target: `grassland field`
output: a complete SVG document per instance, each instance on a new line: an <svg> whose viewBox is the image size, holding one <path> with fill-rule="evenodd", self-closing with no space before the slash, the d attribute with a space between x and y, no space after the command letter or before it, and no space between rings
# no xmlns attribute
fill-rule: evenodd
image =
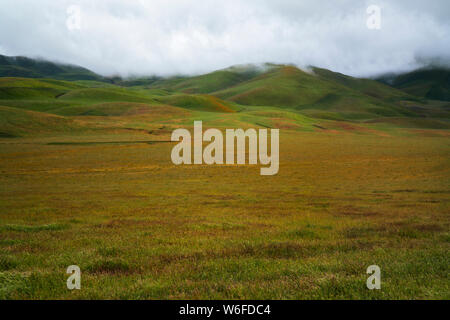
<svg viewBox="0 0 450 320"><path fill-rule="evenodd" d="M125 88L94 81L66 81L0 77L0 299L450 299L449 255L450 241L450 163L448 103L415 99L400 92L362 82L350 90L325 78L298 107L289 96L289 82L296 71L288 68L275 75L284 81L282 93L260 90L268 80L262 75L250 84L253 75L226 77L227 88L222 88L209 77L199 90L199 78ZM280 169L276 176L260 176L259 165L172 165L170 134L177 127L192 129L194 120L203 120L203 128L280 128ZM367 290L367 266L379 265L382 273L382 290ZM82 273L82 290L67 290L68 265L79 265ZM390 99L380 101L373 92Z"/></svg>

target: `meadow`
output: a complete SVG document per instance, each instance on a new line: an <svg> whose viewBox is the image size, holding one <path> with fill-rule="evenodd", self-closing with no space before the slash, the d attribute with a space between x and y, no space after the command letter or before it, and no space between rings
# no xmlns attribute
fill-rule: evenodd
<svg viewBox="0 0 450 320"><path fill-rule="evenodd" d="M407 100L399 90L393 92L388 102L358 93L336 96L339 86L323 79L325 93L320 93L318 87L308 89L311 93L299 108L287 97L290 86L284 83L285 93L272 95L250 86L251 73L223 79L221 73L219 80L233 86L223 89L209 77L200 88L198 78L126 88L90 81L67 81L0 78L0 299L450 299L450 282L448 265L450 242L449 196L450 156L447 104L437 101ZM280 128L280 169L275 176L260 176L260 165L173 165L170 159L172 130L181 127L192 129L194 120L203 120L203 128ZM367 267L375 264L381 267L381 290L367 290ZM67 290L68 265L78 265L81 269L81 290ZM369 89L383 95L388 88L377 84ZM276 75L291 81L292 69ZM360 92L369 90L366 81L357 84ZM413 116L425 111L433 117ZM269 80L256 78L257 83Z"/></svg>

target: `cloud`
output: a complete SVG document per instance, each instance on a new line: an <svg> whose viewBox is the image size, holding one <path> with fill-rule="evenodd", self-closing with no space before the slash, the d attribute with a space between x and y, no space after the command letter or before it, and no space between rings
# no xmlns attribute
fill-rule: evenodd
<svg viewBox="0 0 450 320"><path fill-rule="evenodd" d="M81 65L104 75L143 75L156 74L161 75L202 73L236 64L272 62L277 63L294 63L301 67L314 65L357 76L368 76L384 72L408 70L419 66L429 60L450 61L450 25L448 17L450 4L447 0L414 1L369 1L349 0L335 1L313 0L309 1L285 0L272 1L250 0L245 1L231 0L224 1L188 0L63 0L59 1L45 0L0 0L1 12L0 47L1 53L9 55L25 55ZM366 27L367 14L365 9L373 3L381 8L381 30L371 30ZM73 5L80 10L79 21L74 15Z"/></svg>

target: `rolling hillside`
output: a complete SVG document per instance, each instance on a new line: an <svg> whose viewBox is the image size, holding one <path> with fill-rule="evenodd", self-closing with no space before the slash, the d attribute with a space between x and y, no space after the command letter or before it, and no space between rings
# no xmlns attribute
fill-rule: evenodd
<svg viewBox="0 0 450 320"><path fill-rule="evenodd" d="M54 79L61 75L52 67L56 65L37 62L30 65L37 70L53 70L52 78L0 77L0 102L3 118L1 132L3 137L12 137L46 132L61 131L63 127L73 128L72 118L84 119L98 117L93 123L84 123L90 126L106 128L122 127L150 130L192 123L193 119L202 119L211 125L219 127L275 127L296 130L320 130L345 128L333 122L350 122L353 129L363 125L408 128L446 129L450 127L450 116L449 103L445 101L428 100L429 92L420 97L398 89L375 80L355 78L328 70L314 67L306 71L291 65L266 64L261 66L246 65L236 66L199 76L162 79L155 77L140 81L116 79L115 83L89 79L71 81ZM445 84L445 73L426 73L427 77L423 76L397 78L392 84L400 86L414 83L423 89L430 86L430 82ZM165 118L163 126L154 122ZM1 57L9 63L11 58Z"/></svg>
<svg viewBox="0 0 450 320"><path fill-rule="evenodd" d="M231 68L210 73L205 75L188 78L171 79L154 83L150 88L157 88L188 93L208 93L227 101L249 106L268 106L295 109L308 116L319 118L339 120L365 120L374 118L385 117L419 116L415 111L404 106L403 101L416 101L417 98L399 90L373 80L365 79L358 79L324 69L316 68L306 71L287 65L267 65L265 70L255 68Z"/></svg>

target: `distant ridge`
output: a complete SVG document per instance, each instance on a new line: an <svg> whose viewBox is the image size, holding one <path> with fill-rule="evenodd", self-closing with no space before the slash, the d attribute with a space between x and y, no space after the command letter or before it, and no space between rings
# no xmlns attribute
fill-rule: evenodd
<svg viewBox="0 0 450 320"><path fill-rule="evenodd" d="M0 55L0 77L16 77L39 78L51 78L61 80L91 80L104 81L105 79L101 76L85 68L79 66L67 64L61 64L44 60L34 59L21 56L10 56Z"/></svg>

